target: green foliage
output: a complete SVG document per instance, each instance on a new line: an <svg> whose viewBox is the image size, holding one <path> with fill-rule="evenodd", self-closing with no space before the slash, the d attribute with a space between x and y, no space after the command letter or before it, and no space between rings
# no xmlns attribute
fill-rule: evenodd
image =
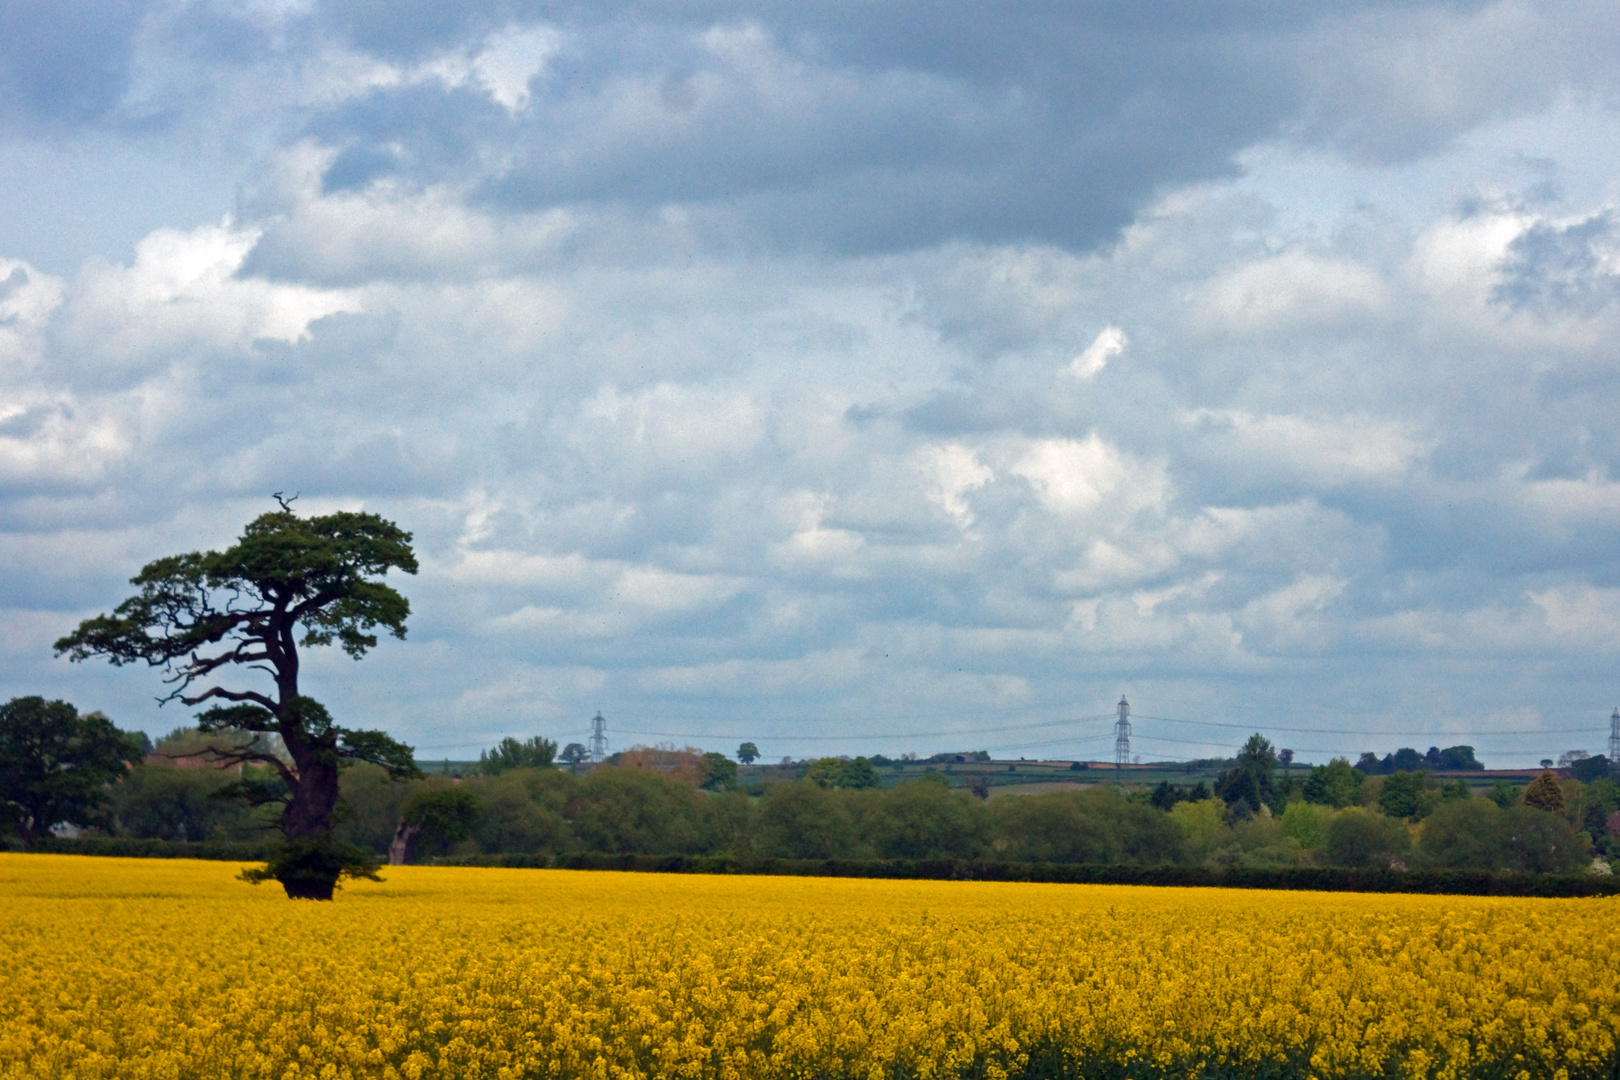
<svg viewBox="0 0 1620 1080"><path fill-rule="evenodd" d="M760 751L755 743L749 741L741 744L736 755L738 761L745 765L750 765L760 757Z"/></svg>
<svg viewBox="0 0 1620 1080"><path fill-rule="evenodd" d="M232 799L219 797L237 778L231 773L210 767L179 768L160 760L134 766L111 789L111 814L113 831L122 836L180 841L189 843L261 840L267 830L274 830L274 820Z"/></svg>
<svg viewBox="0 0 1620 1080"><path fill-rule="evenodd" d="M1300 865L1309 857L1299 842L1287 833L1280 818L1264 811L1255 816L1237 821L1218 838L1206 857L1208 864L1224 866L1269 867Z"/></svg>
<svg viewBox="0 0 1620 1080"><path fill-rule="evenodd" d="M187 687L224 665L275 659L277 652L291 643L278 637L300 624L305 632L297 644L307 646L337 644L356 659L378 643L373 631L381 627L403 639L409 606L403 595L372 579L396 568L413 574L418 570L409 534L374 514L343 512L304 519L284 508L250 522L237 544L221 552L196 552L155 560L130 581L141 590L109 614L95 617L56 643L56 651L76 660L105 655L115 666L140 661L170 670L178 698ZM224 640L233 643L225 652L212 651Z"/></svg>
<svg viewBox="0 0 1620 1080"><path fill-rule="evenodd" d="M1554 814L1562 813L1565 806L1564 794L1556 778L1550 769L1542 773L1529 784L1523 795L1523 802L1527 806Z"/></svg>
<svg viewBox="0 0 1620 1080"><path fill-rule="evenodd" d="M1207 782L1202 781L1191 787L1173 785L1166 781L1162 781L1149 795L1149 804L1168 813L1177 803L1212 799L1212 792Z"/></svg>
<svg viewBox="0 0 1620 1080"><path fill-rule="evenodd" d="M597 768L580 783L575 801L571 804L573 832L581 846L591 850L613 852L696 853L701 837L697 824L702 796L690 785L653 770Z"/></svg>
<svg viewBox="0 0 1620 1080"><path fill-rule="evenodd" d="M1450 779L1441 784L1439 790L1439 797L1441 801L1458 801L1471 799L1473 795L1471 787L1466 781L1459 779Z"/></svg>
<svg viewBox="0 0 1620 1080"><path fill-rule="evenodd" d="M878 857L919 859L934 858L976 858L986 849L988 822L983 801L934 783L906 783L877 794L867 802L862 831Z"/></svg>
<svg viewBox="0 0 1620 1080"><path fill-rule="evenodd" d="M1485 766L1475 758L1474 746L1458 745L1443 750L1432 746L1427 753L1420 753L1413 748L1403 747L1379 760L1375 753L1363 751L1355 768L1369 776L1386 775L1398 772L1416 772L1421 770L1470 771L1482 770Z"/></svg>
<svg viewBox="0 0 1620 1080"><path fill-rule="evenodd" d="M1611 763L1605 755L1596 755L1570 763L1569 769L1572 777L1584 784L1588 784L1609 778L1612 772Z"/></svg>
<svg viewBox="0 0 1620 1080"><path fill-rule="evenodd" d="M445 782L437 776L425 781L396 782L380 767L364 762L342 772L340 779L340 800L333 833L334 838L375 853L387 852L399 821L402 808L407 800L426 785Z"/></svg>
<svg viewBox="0 0 1620 1080"><path fill-rule="evenodd" d="M697 847L700 852L741 856L750 854L753 834L753 801L746 793L734 789L699 802L698 828L699 838Z"/></svg>
<svg viewBox="0 0 1620 1080"><path fill-rule="evenodd" d="M422 838L447 843L453 843L470 837L473 827L481 820L482 812L478 799L463 786L427 787L412 795L403 806L400 819L403 824L420 828Z"/></svg>
<svg viewBox="0 0 1620 1080"><path fill-rule="evenodd" d="M357 847L327 838L286 840L274 847L265 867L244 869L237 877L253 885L272 880L281 883L289 899L329 900L343 878L358 878L381 881L377 872L382 865L376 856Z"/></svg>
<svg viewBox="0 0 1620 1080"><path fill-rule="evenodd" d="M1410 834L1400 821L1357 807L1350 807L1338 813L1328 825L1323 855L1331 865L1352 867L1385 866L1410 846Z"/></svg>
<svg viewBox="0 0 1620 1080"><path fill-rule="evenodd" d="M520 741L512 737L507 737L491 750L480 752L478 771L484 776L495 776L512 769L523 768L548 768L552 766L559 746L556 742L537 735L525 741Z"/></svg>
<svg viewBox="0 0 1620 1080"><path fill-rule="evenodd" d="M1580 835L1574 826L1557 813L1545 812L1526 803L1503 812L1502 832L1504 843L1512 858L1509 868L1534 873L1547 873L1573 869L1584 865L1590 857L1590 845Z"/></svg>
<svg viewBox="0 0 1620 1080"><path fill-rule="evenodd" d="M1192 821L1201 807L1218 816L1220 807L1212 800L1178 804L1168 816L1145 804L1129 801L1112 787L1100 785L1082 791L1003 799L991 805L1002 858L1032 861L1108 863L1170 863L1183 859L1188 843L1180 821Z"/></svg>
<svg viewBox="0 0 1620 1080"><path fill-rule="evenodd" d="M1297 842L1302 849L1309 850L1321 848L1326 844L1328 824L1332 817L1332 811L1326 806L1316 803L1302 801L1290 803L1286 808L1280 820L1283 833Z"/></svg>
<svg viewBox="0 0 1620 1080"><path fill-rule="evenodd" d="M1588 845L1582 840L1574 825L1559 816L1524 804L1500 810L1492 800L1473 799L1442 804L1423 825L1419 851L1424 863L1435 868L1497 870L1540 873L1574 870L1583 865L1589 857Z"/></svg>
<svg viewBox="0 0 1620 1080"><path fill-rule="evenodd" d="M1268 806L1277 799L1272 776L1277 764L1276 754L1269 740L1256 733L1250 737L1238 755L1233 768L1220 774L1214 786L1214 794L1226 804L1228 817L1233 820L1242 820L1259 812L1262 806Z"/></svg>
<svg viewBox="0 0 1620 1080"><path fill-rule="evenodd" d="M1505 779L1497 779L1486 793L1485 797L1500 809L1507 809L1519 803L1522 796L1522 789Z"/></svg>
<svg viewBox="0 0 1620 1080"><path fill-rule="evenodd" d="M713 791L724 791L736 787L738 775L737 764L718 752L710 752L704 755L703 764L703 775L700 785L703 789Z"/></svg>
<svg viewBox="0 0 1620 1080"><path fill-rule="evenodd" d="M111 784L123 776L128 761L139 760L140 742L118 729L99 712L80 715L71 703L34 696L13 698L0 708L0 827L13 827L25 844L32 844L59 823L87 826L107 824Z"/></svg>
<svg viewBox="0 0 1620 1080"><path fill-rule="evenodd" d="M1220 837L1223 827L1224 806L1218 799L1211 799L1194 802L1179 803L1172 808L1169 816L1185 836L1187 857L1190 861L1202 862L1214 848Z"/></svg>
<svg viewBox="0 0 1620 1080"><path fill-rule="evenodd" d="M835 792L806 779L770 786L761 800L755 842L755 851L762 856L797 859L855 858L858 847L849 811L849 799L839 797Z"/></svg>
<svg viewBox="0 0 1620 1080"><path fill-rule="evenodd" d="M1438 759L1434 766L1440 770L1453 771L1480 771L1486 767L1475 757L1475 748L1467 745L1458 745L1438 751Z"/></svg>
<svg viewBox="0 0 1620 1080"><path fill-rule="evenodd" d="M1429 789L1429 778L1426 771L1421 770L1416 772L1398 772L1383 779L1378 795L1378 805L1381 812L1389 817L1417 820L1427 816L1438 802L1438 796Z"/></svg>
<svg viewBox="0 0 1620 1080"><path fill-rule="evenodd" d="M805 778L818 787L847 790L857 790L879 787L880 777L870 761L864 757L845 759L828 757L819 759L810 766Z"/></svg>
<svg viewBox="0 0 1620 1080"><path fill-rule="evenodd" d="M1419 844L1419 853L1424 863L1432 867L1451 869L1505 869L1512 857L1503 844L1502 827L1503 811L1491 799L1470 799L1444 803L1425 821Z"/></svg>
<svg viewBox="0 0 1620 1080"><path fill-rule="evenodd" d="M1327 765L1313 767L1303 784L1302 793L1305 800L1314 804L1330 806L1337 809L1359 804L1361 791L1365 781L1365 774L1348 763L1347 758L1332 758Z"/></svg>
<svg viewBox="0 0 1620 1080"><path fill-rule="evenodd" d="M479 802L482 813L472 830L478 849L488 852L508 852L528 854L561 852L573 848L573 834L567 820L569 805L576 800L580 782L573 774L554 770L518 769L493 778L467 781L465 785Z"/></svg>
<svg viewBox="0 0 1620 1080"><path fill-rule="evenodd" d="M560 753L559 760L568 765L577 772L577 767L589 758L589 753L585 746L577 742L571 742L564 747Z"/></svg>

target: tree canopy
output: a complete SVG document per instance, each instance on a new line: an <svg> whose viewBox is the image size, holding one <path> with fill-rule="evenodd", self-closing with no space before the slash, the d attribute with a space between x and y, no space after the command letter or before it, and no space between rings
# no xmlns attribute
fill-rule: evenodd
<svg viewBox="0 0 1620 1080"><path fill-rule="evenodd" d="M1223 773L1218 777L1214 788L1215 794L1227 804L1229 813L1239 818L1245 818L1258 812L1263 805L1269 805L1275 797L1272 775L1277 764L1276 754L1271 742L1257 733L1249 738L1237 756L1234 768Z"/></svg>
<svg viewBox="0 0 1620 1080"><path fill-rule="evenodd" d="M557 743L538 735L524 741L508 736L490 750L480 752L479 767L480 773L493 776L517 768L548 768L553 766L557 753Z"/></svg>
<svg viewBox="0 0 1620 1080"><path fill-rule="evenodd" d="M288 843L267 869L247 876L280 880L290 897L328 898L340 875L372 875L376 862L358 851L340 850L331 840L340 769L355 762L371 762L398 779L419 776L411 749L380 731L340 727L321 703L300 692L300 647L336 645L357 660L377 645L379 628L402 640L410 607L406 598L381 580L390 570L418 571L409 533L375 514L343 511L304 518L277 496L280 508L248 523L237 543L224 550L173 555L150 563L130 582L140 590L109 613L88 620L55 644L56 651L78 662L98 655L119 666L139 662L163 669L170 691L161 699L192 706L217 702L197 718L203 732L239 731L252 737L205 753L219 764L258 766L263 776L245 776L230 792L254 804L280 804L279 826ZM233 683L237 678L253 678L259 685Z"/></svg>
<svg viewBox="0 0 1620 1080"><path fill-rule="evenodd" d="M68 702L31 696L14 698L0 706L0 825L14 827L25 844L32 845L58 823L86 826L102 823L110 796L109 785L123 775L129 762L140 760L142 737L123 733L98 711L82 715Z"/></svg>

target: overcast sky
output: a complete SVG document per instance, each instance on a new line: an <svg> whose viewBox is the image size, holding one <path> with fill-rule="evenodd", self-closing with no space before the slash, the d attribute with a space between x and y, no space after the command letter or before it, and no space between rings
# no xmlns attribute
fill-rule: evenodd
<svg viewBox="0 0 1620 1080"><path fill-rule="evenodd" d="M1143 760L1226 755L1254 729L1309 758L1469 742L1490 766L1525 765L1574 747L1601 753L1620 690L1620 10L1611 0L1548 3L1120 2L1006 4L841 0L588 3L0 1L0 696L57 696L157 735L188 721L151 670L53 659L53 639L129 594L128 578L161 554L226 545L283 490L305 511L371 509L415 533L422 573L396 582L412 603L411 633L357 664L340 654L309 657L304 686L348 725L387 727L430 759L471 756L507 734L583 741L601 709L613 743L758 744L767 757L988 748L1002 756L1112 758L1111 709L1128 694Z"/></svg>

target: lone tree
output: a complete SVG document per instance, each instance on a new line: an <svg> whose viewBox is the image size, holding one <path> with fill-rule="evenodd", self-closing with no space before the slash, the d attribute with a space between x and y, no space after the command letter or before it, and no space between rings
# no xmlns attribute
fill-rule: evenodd
<svg viewBox="0 0 1620 1080"><path fill-rule="evenodd" d="M72 704L34 696L14 698L0 707L0 824L13 826L26 846L32 846L58 823L86 826L104 823L110 785L125 774L127 763L141 759L140 737L122 732L99 712L80 715Z"/></svg>
<svg viewBox="0 0 1620 1080"><path fill-rule="evenodd" d="M299 648L337 644L356 660L376 645L379 626L404 639L409 601L380 580L390 569L417 572L410 534L375 514L346 512L303 518L277 493L279 509L250 522L235 545L225 550L170 556L148 564L131 582L141 590L108 614L87 620L54 647L76 662L99 655L120 666L141 661L164 670L172 690L160 699L192 706L219 701L196 718L202 732L236 731L250 735L239 745L201 751L220 765L255 766L230 791L252 804L280 803L282 842L265 869L245 872L247 881L278 880L290 898L328 899L341 876L375 877L377 859L332 837L341 769L356 762L376 763L395 779L420 777L411 749L380 731L347 729L336 724L324 706L299 692ZM268 689L234 689L214 680L251 671L269 677ZM277 735L286 755L278 753L271 735Z"/></svg>

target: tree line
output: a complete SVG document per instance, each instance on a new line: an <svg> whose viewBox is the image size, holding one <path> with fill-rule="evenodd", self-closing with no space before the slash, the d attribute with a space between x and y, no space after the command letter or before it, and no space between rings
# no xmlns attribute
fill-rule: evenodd
<svg viewBox="0 0 1620 1080"><path fill-rule="evenodd" d="M937 771L885 788L879 768L865 758L826 758L800 764L793 779L739 786L735 761L696 749L635 748L583 773L557 760L556 744L543 738L502 741L464 778L434 775L400 781L378 766L359 762L342 771L334 829L335 840L394 863L470 854L554 855L570 853L720 855L797 859L986 859L1056 863L1169 864L1254 867L1339 866L1558 872L1587 867L1615 843L1617 792L1605 758L1587 759L1584 780L1545 773L1523 788L1502 781L1479 793L1459 779L1439 780L1424 770L1370 776L1341 758L1305 771L1280 770L1271 743L1256 734L1213 783L1132 788L1105 781L1074 790L988 799ZM97 810L81 817L104 835L197 842L262 839L275 827L274 812L229 797L259 766L210 767L224 735L178 728L137 761L107 773ZM107 725L127 750L136 742Z"/></svg>

